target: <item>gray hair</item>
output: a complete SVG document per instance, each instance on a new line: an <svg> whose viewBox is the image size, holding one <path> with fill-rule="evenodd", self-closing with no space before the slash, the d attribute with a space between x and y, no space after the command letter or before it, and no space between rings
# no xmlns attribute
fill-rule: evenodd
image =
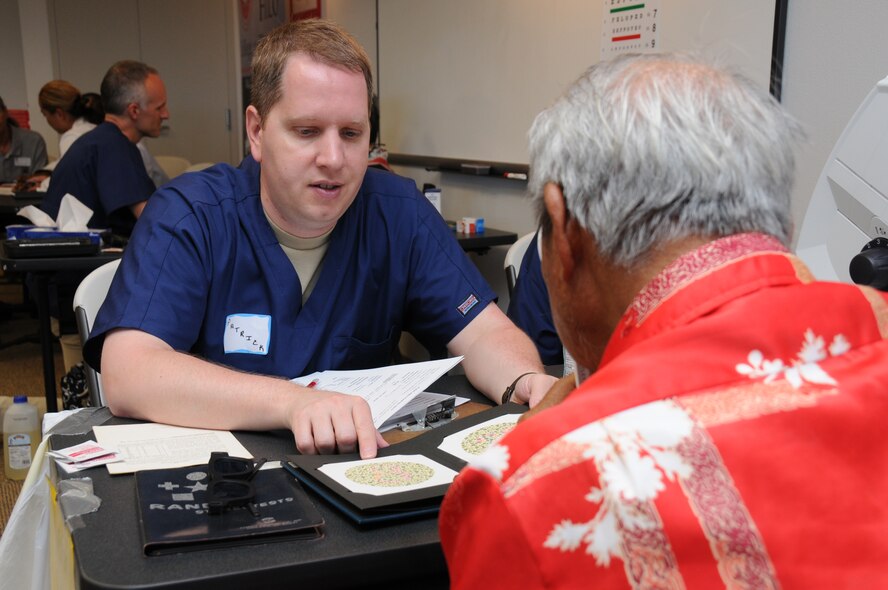
<svg viewBox="0 0 888 590"><path fill-rule="evenodd" d="M677 54L623 55L589 68L555 104L538 115L529 133L530 171L528 188L545 233L552 227L542 202L544 184L551 182L562 187L568 213L595 238L600 254L615 264L629 269L657 246L691 236L714 238L751 231L772 235L788 245L792 231L790 195L794 172L794 143L802 134L800 126L784 112L775 99L739 74L706 64L694 56Z"/></svg>
<svg viewBox="0 0 888 590"><path fill-rule="evenodd" d="M156 69L141 62L130 60L123 60L117 62L109 68L101 83L100 92L105 112L114 115L123 115L126 111L127 106L132 103L136 103L142 108L146 108L147 96L145 86L145 81L150 74L159 75Z"/></svg>

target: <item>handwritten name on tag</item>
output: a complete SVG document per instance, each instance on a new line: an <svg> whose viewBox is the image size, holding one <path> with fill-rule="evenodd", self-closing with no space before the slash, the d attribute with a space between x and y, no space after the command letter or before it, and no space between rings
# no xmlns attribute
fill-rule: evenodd
<svg viewBox="0 0 888 590"><path fill-rule="evenodd" d="M250 354L267 355L270 343L271 315L247 314L233 314L228 316L227 315L223 342L225 354L239 353Z"/></svg>

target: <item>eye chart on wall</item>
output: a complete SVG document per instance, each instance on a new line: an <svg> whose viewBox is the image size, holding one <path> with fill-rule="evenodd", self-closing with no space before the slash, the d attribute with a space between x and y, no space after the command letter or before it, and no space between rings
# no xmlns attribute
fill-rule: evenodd
<svg viewBox="0 0 888 590"><path fill-rule="evenodd" d="M641 53L657 51L660 45L659 36L660 0L646 0L642 2L635 0L603 0L603 21L600 57L602 61L621 53Z"/></svg>

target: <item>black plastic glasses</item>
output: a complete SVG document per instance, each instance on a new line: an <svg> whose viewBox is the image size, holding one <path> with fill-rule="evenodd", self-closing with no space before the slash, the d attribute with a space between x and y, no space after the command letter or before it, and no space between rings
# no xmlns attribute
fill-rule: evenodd
<svg viewBox="0 0 888 590"><path fill-rule="evenodd" d="M251 481L262 465L266 462L265 458L256 460L234 457L230 457L227 452L213 452L208 463L209 482L208 487L208 510L210 514L215 515L220 514L230 508L247 507L254 516L259 517L259 512L253 501L255 497L255 489Z"/></svg>

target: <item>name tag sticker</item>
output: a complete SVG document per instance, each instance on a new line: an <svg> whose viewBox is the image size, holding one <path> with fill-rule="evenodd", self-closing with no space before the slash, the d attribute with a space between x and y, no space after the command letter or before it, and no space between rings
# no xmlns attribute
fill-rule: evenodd
<svg viewBox="0 0 888 590"><path fill-rule="evenodd" d="M271 315L245 314L233 314L227 316L224 334L224 350L225 354L239 353L250 354L267 355L270 343Z"/></svg>
<svg viewBox="0 0 888 590"><path fill-rule="evenodd" d="M14 167L31 167L31 157L14 157Z"/></svg>

